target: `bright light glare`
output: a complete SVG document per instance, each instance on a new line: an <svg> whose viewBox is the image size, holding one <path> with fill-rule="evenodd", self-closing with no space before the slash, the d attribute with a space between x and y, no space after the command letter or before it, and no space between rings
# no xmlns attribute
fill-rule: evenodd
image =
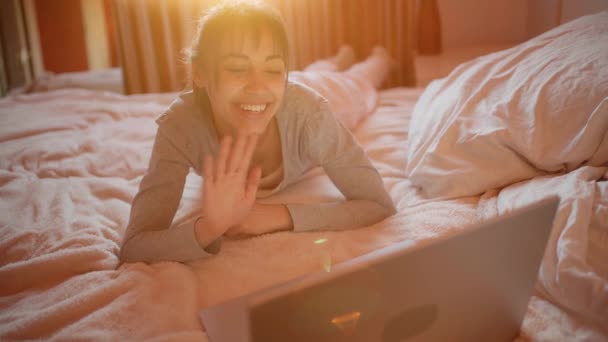
<svg viewBox="0 0 608 342"><path fill-rule="evenodd" d="M330 322L339 328L343 334L348 335L352 334L355 330L357 326L358 321L361 315L360 311L355 311L333 318Z"/></svg>

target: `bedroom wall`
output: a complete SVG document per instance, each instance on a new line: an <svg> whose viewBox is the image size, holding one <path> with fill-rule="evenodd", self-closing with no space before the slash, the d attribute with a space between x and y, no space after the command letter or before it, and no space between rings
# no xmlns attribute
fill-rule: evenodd
<svg viewBox="0 0 608 342"><path fill-rule="evenodd" d="M55 0L51 1L43 0L35 0L36 16L44 69L53 72L68 72L86 70L88 67L82 17L81 13L80 0Z"/></svg>
<svg viewBox="0 0 608 342"><path fill-rule="evenodd" d="M442 53L436 54L417 53L415 61L416 77L418 86L425 86L434 79L445 77L457 66L476 57L507 48L525 41L572 19L588 14L596 13L602 10L608 10L608 0L494 0L490 1L482 0L437 0L441 17Z"/></svg>
<svg viewBox="0 0 608 342"><path fill-rule="evenodd" d="M488 45L501 45L522 42L561 24L583 15L595 13L604 10L608 10L608 0L467 0L437 0L442 20L442 28L443 48L455 48Z"/></svg>
<svg viewBox="0 0 608 342"><path fill-rule="evenodd" d="M21 86L32 79L32 73L31 66L28 61L27 46L26 27L22 16L23 8L17 0L0 1L0 96L4 96L10 89Z"/></svg>
<svg viewBox="0 0 608 342"><path fill-rule="evenodd" d="M524 41L527 36L526 20L529 0L494 0L490 1L484 0L437 0L442 20L442 33L443 47L447 49L472 46L506 44Z"/></svg>
<svg viewBox="0 0 608 342"><path fill-rule="evenodd" d="M31 55L36 75L40 75L44 70L56 73L81 71L118 66L118 60L115 41L115 33L110 0L22 0L25 10L28 24Z"/></svg>
<svg viewBox="0 0 608 342"><path fill-rule="evenodd" d="M554 27L559 25L560 21L561 4L562 0L537 0L529 2L527 19L526 26L527 24L528 37L534 37Z"/></svg>
<svg viewBox="0 0 608 342"><path fill-rule="evenodd" d="M592 13L608 8L608 0L457 0L437 0L441 16L443 48L453 48L490 45L505 45L522 42L559 24L585 14ZM34 73L38 74L41 69L57 72L85 70L107 66L119 66L116 48L116 36L110 0L22 0L25 4L34 3L38 26L33 38L38 41L39 53L32 53ZM104 20L94 16L86 22L87 18L83 14L82 3L86 3L89 9L96 7L101 11L98 3L102 3ZM106 40L96 43L90 41L91 37L104 35L99 28L105 25ZM95 54L109 49L110 56L101 58ZM91 11L84 10L90 17ZM88 35L86 30L85 26L89 27Z"/></svg>
<svg viewBox="0 0 608 342"><path fill-rule="evenodd" d="M560 13L560 21L563 23L567 22L575 18L585 15L599 12L604 10L608 10L608 0L562 0L562 5Z"/></svg>
<svg viewBox="0 0 608 342"><path fill-rule="evenodd" d="M599 12L603 10L608 10L608 0L537 0L529 2L527 26L528 24L528 33L530 37L537 35L551 28L585 15Z"/></svg>

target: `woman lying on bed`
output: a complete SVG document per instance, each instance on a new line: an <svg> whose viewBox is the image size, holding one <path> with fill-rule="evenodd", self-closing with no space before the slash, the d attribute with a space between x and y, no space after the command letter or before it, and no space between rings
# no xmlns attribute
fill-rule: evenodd
<svg viewBox="0 0 608 342"><path fill-rule="evenodd" d="M201 20L191 51L193 90L183 93L157 121L158 128L148 170L133 201L129 224L122 244L121 261L126 262L187 261L206 257L219 252L222 236L249 236L284 230L305 231L354 228L373 224L395 213L395 209L379 175L351 134L334 116L326 99L302 84L287 79L288 44L284 25L277 11L260 2L224 2L213 8ZM332 203L298 204L258 204L256 198L270 195L292 183L306 171L320 165L345 197L345 201ZM199 216L184 224L170 227L180 201L186 177L190 168L203 175L202 206ZM367 60L342 73L333 72L345 78L370 77L373 85L378 86L386 75L389 56L377 49ZM336 69L343 67L344 56L337 55Z"/></svg>

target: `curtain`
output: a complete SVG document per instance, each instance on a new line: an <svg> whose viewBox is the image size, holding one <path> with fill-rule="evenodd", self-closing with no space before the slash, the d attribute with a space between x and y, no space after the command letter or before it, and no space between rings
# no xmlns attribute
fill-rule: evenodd
<svg viewBox="0 0 608 342"><path fill-rule="evenodd" d="M350 44L355 50L359 59L364 59L375 45L385 46L396 61L396 67L385 86L415 86L413 58L415 0L268 0L280 10L286 23L291 47L291 58L290 65L292 69L301 69L315 60L332 56L342 44ZM219 1L216 0L112 0L117 29L121 64L126 93L142 93L176 91L183 89L186 84L187 77L182 50L189 45L195 30L198 18L205 9Z"/></svg>

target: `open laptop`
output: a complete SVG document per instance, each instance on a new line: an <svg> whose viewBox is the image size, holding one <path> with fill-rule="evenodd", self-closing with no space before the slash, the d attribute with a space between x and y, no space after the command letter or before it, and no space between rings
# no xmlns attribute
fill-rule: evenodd
<svg viewBox="0 0 608 342"><path fill-rule="evenodd" d="M511 341L517 337L536 279L559 201L557 196L503 216L420 246L408 242L396 244L334 266L331 271L312 274L205 309L200 315L211 342L326 341L380 341L385 342L408 341Z"/></svg>

